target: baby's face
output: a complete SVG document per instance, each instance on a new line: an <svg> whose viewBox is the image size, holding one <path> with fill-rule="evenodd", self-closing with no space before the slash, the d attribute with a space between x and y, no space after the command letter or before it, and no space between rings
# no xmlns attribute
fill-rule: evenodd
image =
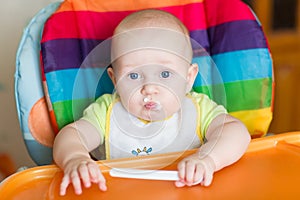
<svg viewBox="0 0 300 200"><path fill-rule="evenodd" d="M194 78L194 74L190 74L191 65L184 59L174 54L167 51L152 49L141 49L126 54L120 57L115 61L113 69L110 69L109 73L112 74L112 78L123 105L127 111L137 117L150 121L162 120L172 115L176 112L180 110L182 100L190 88Z"/></svg>

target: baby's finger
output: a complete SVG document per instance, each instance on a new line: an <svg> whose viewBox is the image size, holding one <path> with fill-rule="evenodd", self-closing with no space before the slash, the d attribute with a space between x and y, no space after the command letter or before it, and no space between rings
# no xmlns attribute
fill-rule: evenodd
<svg viewBox="0 0 300 200"><path fill-rule="evenodd" d="M184 187L185 185L185 183L180 181L176 181L175 184L176 187Z"/></svg>
<svg viewBox="0 0 300 200"><path fill-rule="evenodd" d="M105 182L100 181L98 185L99 189L102 191L106 191L107 189L106 182L104 181Z"/></svg>
<svg viewBox="0 0 300 200"><path fill-rule="evenodd" d="M98 165L97 165L93 163L89 163L88 165L89 171L92 181L92 182L97 183L98 183L99 189L103 191L106 191L107 189L106 185L106 181Z"/></svg>
<svg viewBox="0 0 300 200"><path fill-rule="evenodd" d="M186 164L185 175L185 179L188 186L189 186L193 185L194 180L194 176L196 168L196 166L194 162L187 162Z"/></svg>
<svg viewBox="0 0 300 200"><path fill-rule="evenodd" d="M213 177L213 172L209 170L207 170L204 175L204 179L202 183L204 186L208 186L212 183Z"/></svg>
<svg viewBox="0 0 300 200"><path fill-rule="evenodd" d="M202 182L204 178L205 169L204 168L202 164L197 164L196 167L194 176L193 185L196 185Z"/></svg>
<svg viewBox="0 0 300 200"><path fill-rule="evenodd" d="M66 190L68 186L70 183L70 179L68 174L65 174L60 185L60 195L63 196L66 194Z"/></svg>
<svg viewBox="0 0 300 200"><path fill-rule="evenodd" d="M75 194L77 194L78 195L82 193L81 183L80 178L77 171L73 170L75 171L72 171L70 177L71 175L71 180L73 185Z"/></svg>
<svg viewBox="0 0 300 200"><path fill-rule="evenodd" d="M89 171L86 163L82 163L79 167L78 169L80 177L81 178L83 183L86 188L87 186L87 188L91 186L91 181Z"/></svg>
<svg viewBox="0 0 300 200"><path fill-rule="evenodd" d="M178 175L180 179L180 180L184 181L185 179L185 174L186 170L185 167L186 169L185 163L186 165L185 161L182 161L178 163L177 167L178 171Z"/></svg>
<svg viewBox="0 0 300 200"><path fill-rule="evenodd" d="M87 167L88 167L89 174L91 178L91 181L94 183L98 183L100 179L98 178L100 177L99 174L101 174L99 167L94 163L88 163Z"/></svg>

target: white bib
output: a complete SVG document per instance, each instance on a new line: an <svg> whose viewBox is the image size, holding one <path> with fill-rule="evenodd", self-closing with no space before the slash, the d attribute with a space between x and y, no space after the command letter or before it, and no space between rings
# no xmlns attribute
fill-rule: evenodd
<svg viewBox="0 0 300 200"><path fill-rule="evenodd" d="M106 150L106 159L120 158L165 153L181 151L200 147L202 140L200 135L199 118L196 105L190 98L184 98L182 109L171 117L163 121L158 121L149 123L145 123L128 113L121 104L119 101L115 103L112 108L109 122L105 140Z"/></svg>

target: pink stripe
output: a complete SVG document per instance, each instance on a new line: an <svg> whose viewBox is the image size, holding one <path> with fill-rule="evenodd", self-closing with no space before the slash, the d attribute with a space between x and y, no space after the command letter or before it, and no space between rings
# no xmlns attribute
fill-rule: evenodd
<svg viewBox="0 0 300 200"><path fill-rule="evenodd" d="M106 12L77 11L67 11L65 12L60 12L53 15L49 18L45 25L44 30L42 41L43 42L50 40L64 38L76 38L95 39L99 39L103 40L111 36L114 29L121 20L126 16L134 11ZM206 23L205 14L203 11L203 3L196 3L180 6L176 6L160 8L173 14L179 18L186 25L189 30L199 30L206 29Z"/></svg>

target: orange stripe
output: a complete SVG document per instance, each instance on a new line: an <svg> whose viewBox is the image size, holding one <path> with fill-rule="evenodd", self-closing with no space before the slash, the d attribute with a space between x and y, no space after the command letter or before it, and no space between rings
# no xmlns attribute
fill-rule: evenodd
<svg viewBox="0 0 300 200"><path fill-rule="evenodd" d="M138 10L150 8L156 8L170 6L177 6L195 3L201 3L204 1L202 0L148 0L143 0L129 1L119 0L103 1L99 4L99 0L85 0L87 1L81 0L70 0L63 2L59 8L56 12L56 13L60 12L69 11L89 11L102 12L119 11L123 11Z"/></svg>

